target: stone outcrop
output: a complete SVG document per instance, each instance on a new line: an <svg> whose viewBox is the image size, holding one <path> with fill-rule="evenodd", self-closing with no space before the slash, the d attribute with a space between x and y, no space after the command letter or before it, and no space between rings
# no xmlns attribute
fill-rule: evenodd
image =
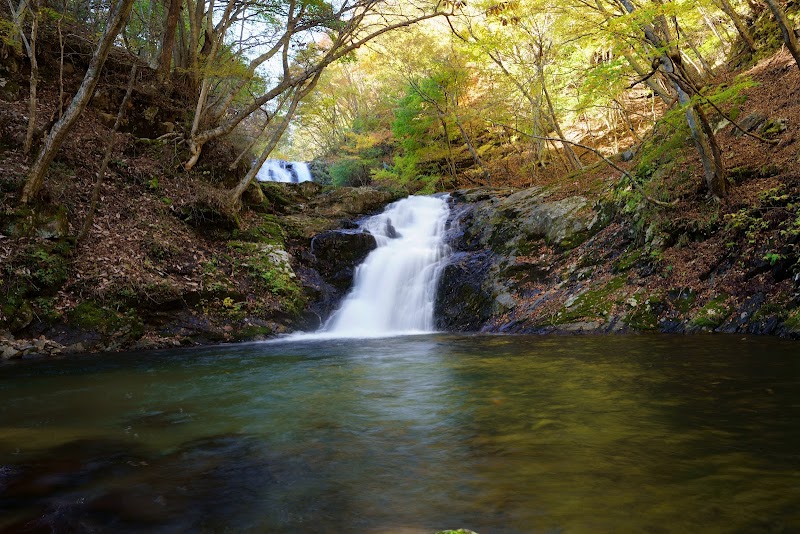
<svg viewBox="0 0 800 534"><path fill-rule="evenodd" d="M527 257L542 248L566 251L579 245L608 224L608 218L599 207L590 206L586 198L579 196L553 199L551 193L541 188L535 187L519 191L483 188L456 192L451 197L452 208L448 243L454 252L440 279L436 308L437 326L445 330L468 331L499 329L498 318L506 315L517 307L520 284L547 277L550 267L545 264L519 264L518 258Z"/></svg>

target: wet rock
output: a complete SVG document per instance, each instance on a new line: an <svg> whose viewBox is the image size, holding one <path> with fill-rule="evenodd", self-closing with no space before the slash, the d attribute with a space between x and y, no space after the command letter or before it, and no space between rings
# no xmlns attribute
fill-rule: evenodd
<svg viewBox="0 0 800 534"><path fill-rule="evenodd" d="M359 231L343 230L334 230L332 231L324 232L314 237L311 242L311 251L314 257L315 268L327 282L339 289L346 289L351 286L355 269L377 245L375 238L372 234Z"/></svg>
<svg viewBox="0 0 800 534"><path fill-rule="evenodd" d="M788 120L784 118L779 118L775 119L766 119L759 129L759 133L764 137L771 138L783 133L788 128Z"/></svg>
<svg viewBox="0 0 800 534"><path fill-rule="evenodd" d="M479 331L493 314L496 297L493 293L489 274L493 265L493 258L489 252L479 253L457 253L453 255L441 274L438 286L434 313L437 328L452 331Z"/></svg>
<svg viewBox="0 0 800 534"><path fill-rule="evenodd" d="M17 358L22 356L22 353L11 345L2 346L2 352L0 356L3 359L12 359Z"/></svg>
<svg viewBox="0 0 800 534"><path fill-rule="evenodd" d="M464 192L453 196L456 203L462 199L475 205L460 216L458 223L463 229L463 237L458 245L459 249L491 248L495 252L506 255L528 254L532 242L541 241L567 249L575 247L603 227L607 219L590 206L586 198L579 196L549 201L550 193L538 186L508 194L505 190L498 196L490 196L486 189Z"/></svg>

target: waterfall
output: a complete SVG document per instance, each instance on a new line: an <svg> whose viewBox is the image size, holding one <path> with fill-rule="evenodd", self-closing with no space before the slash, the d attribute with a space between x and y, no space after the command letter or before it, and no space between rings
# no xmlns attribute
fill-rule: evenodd
<svg viewBox="0 0 800 534"><path fill-rule="evenodd" d="M308 165L304 162L288 162L281 160L266 160L259 170L256 179L263 182L279 182L296 183L308 181L312 181L312 177Z"/></svg>
<svg viewBox="0 0 800 534"><path fill-rule="evenodd" d="M449 209L445 198L413 196L392 204L381 214L369 218L361 227L374 235L378 245L356 270L353 287L339 308L324 325L320 332L335 337L379 337L403 334L430 332L434 330L434 302L437 283L449 251L443 240Z"/></svg>

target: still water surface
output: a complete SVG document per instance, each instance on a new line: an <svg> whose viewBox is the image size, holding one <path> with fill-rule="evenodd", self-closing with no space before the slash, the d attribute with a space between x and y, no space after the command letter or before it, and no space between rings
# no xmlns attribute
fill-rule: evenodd
<svg viewBox="0 0 800 534"><path fill-rule="evenodd" d="M260 532L430 532L466 526L482 534L513 532L795 532L800 530L800 346L796 342L738 337L508 337L433 335L408 338L262 343L177 351L89 357L0 366L0 531Z"/></svg>

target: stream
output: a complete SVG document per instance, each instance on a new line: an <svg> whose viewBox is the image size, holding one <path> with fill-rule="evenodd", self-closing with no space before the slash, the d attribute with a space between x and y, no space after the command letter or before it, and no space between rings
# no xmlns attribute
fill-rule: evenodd
<svg viewBox="0 0 800 534"><path fill-rule="evenodd" d="M61 360L27 361L0 366L0 531L231 532L356 532L427 533L446 528L469 528L481 534L543 532L786 532L800 530L800 365L797 342L736 336L501 337L433 334L380 339L279 341L181 350L87 356Z"/></svg>

